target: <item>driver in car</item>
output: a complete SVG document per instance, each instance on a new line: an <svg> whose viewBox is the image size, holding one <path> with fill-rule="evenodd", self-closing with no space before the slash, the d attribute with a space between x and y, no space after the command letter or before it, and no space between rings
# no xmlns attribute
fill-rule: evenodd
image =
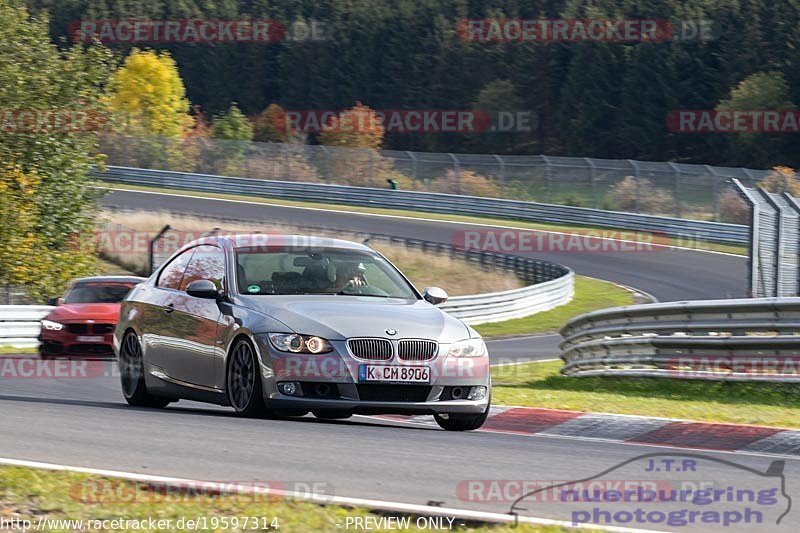
<svg viewBox="0 0 800 533"><path fill-rule="evenodd" d="M362 263L348 263L338 265L336 275L336 279L334 283L334 288L337 292L345 290L352 287L363 287L367 286L367 281L365 275L366 270Z"/></svg>

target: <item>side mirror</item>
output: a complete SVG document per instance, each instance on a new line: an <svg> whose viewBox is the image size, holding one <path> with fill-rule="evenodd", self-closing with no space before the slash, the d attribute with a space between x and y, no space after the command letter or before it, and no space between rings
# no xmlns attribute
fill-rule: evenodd
<svg viewBox="0 0 800 533"><path fill-rule="evenodd" d="M63 304L63 298L59 297L51 297L46 300L46 305L51 306L57 306Z"/></svg>
<svg viewBox="0 0 800 533"><path fill-rule="evenodd" d="M203 279L190 282L186 289L187 294L194 297L208 299L216 299L220 297L220 292L212 281Z"/></svg>
<svg viewBox="0 0 800 533"><path fill-rule="evenodd" d="M446 302L448 298L448 294L442 289L438 287L428 287L423 290L422 296L425 300L434 305L438 305Z"/></svg>

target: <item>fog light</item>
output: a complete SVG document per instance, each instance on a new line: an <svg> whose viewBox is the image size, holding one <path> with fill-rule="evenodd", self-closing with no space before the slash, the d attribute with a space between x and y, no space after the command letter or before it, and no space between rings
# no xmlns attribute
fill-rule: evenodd
<svg viewBox="0 0 800 533"><path fill-rule="evenodd" d="M278 384L278 388L281 393L285 395L294 396L302 396L300 384L296 382L283 382Z"/></svg>
<svg viewBox="0 0 800 533"><path fill-rule="evenodd" d="M468 400L475 401L483 400L486 396L487 388L483 386L475 386L471 387L470 391L467 397Z"/></svg>

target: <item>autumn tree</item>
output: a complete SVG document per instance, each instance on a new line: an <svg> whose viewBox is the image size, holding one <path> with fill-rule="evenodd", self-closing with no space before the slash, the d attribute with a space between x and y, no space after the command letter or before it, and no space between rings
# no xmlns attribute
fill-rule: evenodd
<svg viewBox="0 0 800 533"><path fill-rule="evenodd" d="M384 129L380 117L369 107L357 102L355 106L331 118L327 123L322 126L319 138L321 144L332 146L343 146L348 147L378 149L383 145Z"/></svg>
<svg viewBox="0 0 800 533"><path fill-rule="evenodd" d="M174 137L184 134L192 125L193 121L189 113L189 102L175 62L168 52L142 51L134 48L111 78L108 105L110 109L117 117L117 130L132 135Z"/></svg>
<svg viewBox="0 0 800 533"><path fill-rule="evenodd" d="M64 289L69 277L88 274L92 271L93 257L90 251L72 247L75 236L90 234L94 224L96 191L90 187L89 171L92 165L102 165L93 131L104 119L102 102L103 86L113 68L112 54L106 47L95 45L87 47L76 45L61 50L50 41L47 17L30 15L21 0L5 0L0 3L0 107L14 117L14 110L25 110L46 117L48 112L59 112L73 118L93 116L93 120L79 121L67 129L52 128L47 120L27 131L3 131L0 138L0 215L3 221L0 239L0 283L19 285L33 298L57 294Z"/></svg>
<svg viewBox="0 0 800 533"><path fill-rule="evenodd" d="M795 172L792 168L783 166L776 166L770 171L758 185L764 189L771 192L780 193L787 192L796 198L800 198L800 180Z"/></svg>
<svg viewBox="0 0 800 533"><path fill-rule="evenodd" d="M253 119L254 133L254 140L265 142L284 143L288 141L290 137L289 129L286 120L286 111L279 105L273 102Z"/></svg>
<svg viewBox="0 0 800 533"><path fill-rule="evenodd" d="M327 152L324 166L328 179L336 183L342 183L351 185L381 187L386 185L385 180L390 179L391 162L381 156L378 151L383 141L384 129L379 116L369 107L357 102L355 106L331 118L326 124L322 125L319 140L322 144L342 149Z"/></svg>
<svg viewBox="0 0 800 533"><path fill-rule="evenodd" d="M234 102L226 113L216 115L212 121L211 128L213 137L219 139L243 141L251 141L253 138L253 126L247 118Z"/></svg>

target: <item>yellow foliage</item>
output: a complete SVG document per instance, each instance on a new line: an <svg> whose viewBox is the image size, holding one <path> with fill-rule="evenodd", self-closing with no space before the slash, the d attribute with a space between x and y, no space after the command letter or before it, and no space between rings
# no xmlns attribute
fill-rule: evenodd
<svg viewBox="0 0 800 533"><path fill-rule="evenodd" d="M142 51L134 48L110 80L110 92L107 99L109 109L114 113L117 120L116 129L126 133L175 137L185 134L193 125L193 119L189 114L189 102L175 62L168 52Z"/></svg>
<svg viewBox="0 0 800 533"><path fill-rule="evenodd" d="M8 164L0 169L0 213L3 223L0 227L0 284L22 287L30 298L38 300L61 293L72 278L86 274L93 268L94 256L80 247L64 250L53 250L45 247L45 239L38 227L38 216L36 198L41 182L37 174L24 172L19 166Z"/></svg>
<svg viewBox="0 0 800 533"><path fill-rule="evenodd" d="M377 149L381 147L384 134L384 129L379 117L372 109L357 102L354 107L341 113L322 126L319 138L321 143L325 145Z"/></svg>
<svg viewBox="0 0 800 533"><path fill-rule="evenodd" d="M792 168L784 166L775 166L772 170L758 185L768 191L779 193L786 192L795 197L800 197L800 181Z"/></svg>

